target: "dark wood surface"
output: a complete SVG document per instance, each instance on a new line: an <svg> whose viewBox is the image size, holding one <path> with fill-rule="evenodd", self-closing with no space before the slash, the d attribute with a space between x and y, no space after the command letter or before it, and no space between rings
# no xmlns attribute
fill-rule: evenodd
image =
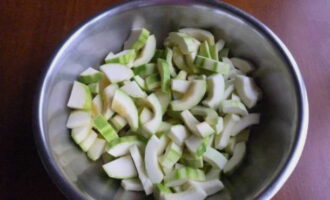
<svg viewBox="0 0 330 200"><path fill-rule="evenodd" d="M0 87L1 117L0 126L1 130L0 139L0 199L63 199L64 197L50 180L38 157L32 135L32 105L37 83L40 75L55 48L73 28L92 15L116 2L108 0L97 0L93 1L79 0L0 0ZM330 0L225 0L250 13L259 19L277 33L294 55L299 65L307 87L310 106L310 121L308 137L302 157L295 171L274 199L279 200L294 200L299 199L317 200L329 199L330 189L330 92Z"/></svg>

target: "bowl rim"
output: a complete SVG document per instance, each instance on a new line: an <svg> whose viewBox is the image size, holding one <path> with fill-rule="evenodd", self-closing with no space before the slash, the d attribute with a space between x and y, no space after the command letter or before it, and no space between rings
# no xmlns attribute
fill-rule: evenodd
<svg viewBox="0 0 330 200"><path fill-rule="evenodd" d="M309 116L309 110L307 93L305 85L297 63L288 49L275 33L268 28L267 26L251 15L240 9L222 1L206 0L184 0L180 1L170 0L156 0L150 1L138 0L128 1L130 0L115 4L105 9L98 12L94 15L88 18L83 22L72 30L60 43L41 74L37 91L34 102L33 114L32 118L35 119L33 124L34 130L34 137L38 152L44 167L54 183L68 199L85 199L86 197L75 188L64 176L54 159L43 130L42 116L43 100L46 88L47 82L51 73L51 69L57 58L75 36L89 25L97 21L107 14L115 14L119 12L136 8L163 5L185 5L194 4L222 10L239 18L250 25L271 42L278 51L288 65L288 69L292 76L297 96L298 106L298 120L297 131L293 145L287 159L282 167L272 179L269 185L268 185L253 198L258 199L270 199L277 193L291 174L296 166L301 156L307 135Z"/></svg>

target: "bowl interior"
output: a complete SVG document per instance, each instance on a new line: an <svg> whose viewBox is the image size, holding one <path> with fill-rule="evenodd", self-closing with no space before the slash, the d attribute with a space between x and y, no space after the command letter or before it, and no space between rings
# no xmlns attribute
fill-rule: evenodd
<svg viewBox="0 0 330 200"><path fill-rule="evenodd" d="M262 113L261 124L253 130L248 146L247 156L240 168L231 176L225 177L226 190L212 196L208 199L248 199L258 197L278 175L288 159L296 137L298 117L298 98L292 76L287 63L273 43L269 40L249 22L221 6L215 7L201 3L163 4L156 5L150 2L132 2L106 12L93 19L79 29L68 40L56 55L47 73L43 86L43 92L40 99L41 121L41 133L51 154L50 158L55 164L63 178L75 189L74 194L89 199L146 199L142 193L126 192L120 189L118 181L108 179L98 163L91 163L72 141L65 126L69 111L66 106L72 83L80 72L89 67L98 67L102 62L106 54L111 51L116 52L120 50L132 27L145 27L155 34L160 45L168 32L173 31L181 27L198 27L207 29L213 32L217 39L221 38L225 39L234 56L247 58L255 64L258 68L254 75L263 91L263 99L257 109Z"/></svg>

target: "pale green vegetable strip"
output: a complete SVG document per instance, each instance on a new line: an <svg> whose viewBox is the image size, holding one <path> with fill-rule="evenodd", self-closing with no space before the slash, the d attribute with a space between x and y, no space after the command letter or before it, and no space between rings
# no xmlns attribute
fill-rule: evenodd
<svg viewBox="0 0 330 200"><path fill-rule="evenodd" d="M94 126L100 133L105 139L108 142L112 141L114 139L118 138L118 135L114 128L112 127L102 115L100 115L96 117L93 122Z"/></svg>
<svg viewBox="0 0 330 200"><path fill-rule="evenodd" d="M104 170L107 174L109 177L117 179L125 179L134 178L137 176L137 172L131 157L130 155L126 155L126 156L118 158L102 166Z"/></svg>
<svg viewBox="0 0 330 200"><path fill-rule="evenodd" d="M85 84L95 83L101 80L101 79L103 75L101 72L92 68L89 68L87 69L80 74L78 78L79 81Z"/></svg>

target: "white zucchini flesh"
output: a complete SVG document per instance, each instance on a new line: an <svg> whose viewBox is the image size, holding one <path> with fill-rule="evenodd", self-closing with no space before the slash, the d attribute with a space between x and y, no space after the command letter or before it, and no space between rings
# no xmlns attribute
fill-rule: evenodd
<svg viewBox="0 0 330 200"><path fill-rule="evenodd" d="M196 128L199 133L199 135L202 135L200 136L205 137L213 134L214 133L215 133L214 129L206 122L202 122L198 124L196 124Z"/></svg>
<svg viewBox="0 0 330 200"><path fill-rule="evenodd" d="M139 125L138 116L138 112L136 106L131 98L124 92L119 89L117 89L113 98L112 105L111 103L111 108L121 116L124 117L129 124L132 130L135 131L138 129Z"/></svg>
<svg viewBox="0 0 330 200"><path fill-rule="evenodd" d="M103 137L107 142L109 142L119 137L118 136L118 135L114 128L108 122L102 115L98 115L93 121L93 125Z"/></svg>
<svg viewBox="0 0 330 200"><path fill-rule="evenodd" d="M144 143L142 139L137 136L133 135L135 136L126 136L120 137L111 141L108 146L107 150L108 151L106 152L115 157L117 157L125 155L129 153L129 149L133 146L135 145L140 146L144 145Z"/></svg>
<svg viewBox="0 0 330 200"><path fill-rule="evenodd" d="M134 98L145 98L147 95L145 91L143 91L135 81L128 81L130 82L125 82L123 86L120 89L124 91L125 93Z"/></svg>
<svg viewBox="0 0 330 200"><path fill-rule="evenodd" d="M86 84L95 83L101 80L102 76L103 76L101 72L90 67L91 68L89 68L85 70L79 75L78 80L83 83Z"/></svg>
<svg viewBox="0 0 330 200"><path fill-rule="evenodd" d="M215 147L220 150L224 149L227 145L229 141L231 134L232 130L236 123L240 119L237 115L229 114L230 115L226 115L224 119L224 128L223 132L219 135L216 136L215 141Z"/></svg>
<svg viewBox="0 0 330 200"><path fill-rule="evenodd" d="M102 166L104 170L107 174L109 177L117 179L125 179L134 178L137 176L137 172L131 157L130 155L126 155L126 156L121 157L114 160Z"/></svg>
<svg viewBox="0 0 330 200"><path fill-rule="evenodd" d="M203 155L203 159L214 167L221 169L223 169L225 166L228 160L221 154L223 153L221 153L215 149L211 147L207 147L206 151Z"/></svg>
<svg viewBox="0 0 330 200"><path fill-rule="evenodd" d="M258 100L261 96L261 94L260 90L256 85L253 79L246 76L240 75L236 76L236 77L234 85L237 92L243 102L248 108L252 108L256 104Z"/></svg>
<svg viewBox="0 0 330 200"><path fill-rule="evenodd" d="M150 61L154 55L156 50L156 39L154 35L150 35L147 40L144 47L142 49L139 55L134 62L133 66L139 66L147 63L150 62Z"/></svg>
<svg viewBox="0 0 330 200"><path fill-rule="evenodd" d="M159 165L158 160L158 156L160 141L155 135L151 137L148 142L145 149L145 166L147 174L152 183L159 183L163 180L164 176L162 171Z"/></svg>
<svg viewBox="0 0 330 200"><path fill-rule="evenodd" d="M161 123L162 119L162 113L163 115L162 107L160 103L160 102L155 94L150 94L146 99L146 103L150 106L153 112L153 118L144 124L143 125L143 129L150 134L155 134L157 131Z"/></svg>
<svg viewBox="0 0 330 200"><path fill-rule="evenodd" d="M235 136L243 130L248 127L252 125L259 124L260 118L260 114L256 113L251 113L237 121L231 131L231 135L234 136Z"/></svg>
<svg viewBox="0 0 330 200"><path fill-rule="evenodd" d="M149 38L150 33L147 29L141 28L143 29L132 29L130 34L127 40L124 44L124 49L134 49L137 51L142 48L145 44L148 38Z"/></svg>
<svg viewBox="0 0 330 200"><path fill-rule="evenodd" d="M101 71L104 72L105 75L111 83L116 83L128 80L134 76L134 74L132 70L126 66L121 64L105 64L101 66L100 67Z"/></svg>
<svg viewBox="0 0 330 200"><path fill-rule="evenodd" d="M236 143L233 153L233 155L229 160L222 171L226 174L230 173L235 169L238 167L238 166L242 161L246 152L246 144L245 142L241 142L237 144Z"/></svg>
<svg viewBox="0 0 330 200"><path fill-rule="evenodd" d="M154 92L158 99L162 107L162 109L163 115L165 113L171 101L171 94L169 93L165 93L159 90L158 90Z"/></svg>
<svg viewBox="0 0 330 200"><path fill-rule="evenodd" d="M188 131L185 127L186 126L180 125L176 125L172 126L169 133L168 132L168 137L178 145L182 145L187 137L189 136L189 132Z"/></svg>
<svg viewBox="0 0 330 200"><path fill-rule="evenodd" d="M146 89L145 80L140 77L142 76L137 75L133 77L134 80L139 86L141 88L144 90Z"/></svg>
<svg viewBox="0 0 330 200"><path fill-rule="evenodd" d="M233 86L235 85L230 84L232 85L228 85L225 90L223 95L223 99L221 100L225 100L229 98L229 97L233 92L235 87Z"/></svg>
<svg viewBox="0 0 330 200"><path fill-rule="evenodd" d="M123 64L121 65L131 66L136 56L136 54L135 50L131 49L129 50L124 50L116 54L108 55L105 59L105 63L109 64L114 63Z"/></svg>
<svg viewBox="0 0 330 200"><path fill-rule="evenodd" d="M197 55L195 61L194 59L194 64L199 68L212 72L214 72L222 74L225 76L227 76L228 75L230 70L230 65L229 67L228 63L223 62L211 59L203 56Z"/></svg>
<svg viewBox="0 0 330 200"><path fill-rule="evenodd" d="M203 171L199 169L188 167L182 167L184 168L180 168L176 169L169 174L165 176L164 182L166 186L172 187L176 186L181 185L187 181L188 180L205 181L205 176L204 171Z"/></svg>
<svg viewBox="0 0 330 200"><path fill-rule="evenodd" d="M144 161L140 151L139 150L137 146L132 146L129 151L130 151L130 154L133 160L138 173L138 176L143 186L144 190L146 194L147 195L151 194L153 189L153 185L147 175Z"/></svg>
<svg viewBox="0 0 330 200"><path fill-rule="evenodd" d="M204 80L194 80L190 85L187 91L187 92L182 95L181 99L175 100L171 102L171 106L174 111L181 111L192 108L193 107L197 105L202 99L203 98L206 91L206 81Z"/></svg>
<svg viewBox="0 0 330 200"><path fill-rule="evenodd" d="M234 93L231 95L231 100L234 100L241 101L240 97Z"/></svg>
<svg viewBox="0 0 330 200"><path fill-rule="evenodd" d="M219 51L223 49L225 45L225 41L221 39L217 41L215 45L216 45L218 51Z"/></svg>
<svg viewBox="0 0 330 200"><path fill-rule="evenodd" d="M177 80L186 80L187 76L187 72L183 70L180 70L180 71L176 77L174 78Z"/></svg>
<svg viewBox="0 0 330 200"><path fill-rule="evenodd" d="M221 169L217 168L211 168L209 172L205 175L206 180L211 180L215 179L217 180L221 177L220 176Z"/></svg>
<svg viewBox="0 0 330 200"><path fill-rule="evenodd" d="M103 101L103 105L102 107L103 111L102 112L105 118L108 119L114 114L114 112L111 108L111 104L115 93L118 88L119 88L117 84L112 84L108 86L104 88L104 89L101 96L101 100Z"/></svg>
<svg viewBox="0 0 330 200"><path fill-rule="evenodd" d="M91 93L88 86L84 84L77 81L74 81L70 96L68 101L67 105L69 108L78 109L82 109L87 110L91 109L91 105L92 99Z"/></svg>
<svg viewBox="0 0 330 200"><path fill-rule="evenodd" d="M155 184L154 187L153 193L154 197L158 200L160 200L164 198L163 195L166 193L172 193L171 189L163 184L159 183L160 184Z"/></svg>
<svg viewBox="0 0 330 200"><path fill-rule="evenodd" d="M125 179L121 181L121 185L125 190L132 191L144 191L143 187L140 181L139 180L134 178L135 179Z"/></svg>
<svg viewBox="0 0 330 200"><path fill-rule="evenodd" d="M183 54L187 54L191 52L197 52L200 42L194 38L189 35L184 33L179 33L173 32L171 33L170 33L168 38L166 39L172 44L177 45Z"/></svg>
<svg viewBox="0 0 330 200"><path fill-rule="evenodd" d="M95 161L99 159L103 153L105 148L106 142L105 140L98 138L96 138L96 139L92 145L89 149L87 153L87 155L91 160Z"/></svg>
<svg viewBox="0 0 330 200"><path fill-rule="evenodd" d="M162 154L168 145L170 141L168 137L167 138L167 134L162 134L164 135L161 135L159 139L160 141L159 147L158 150L158 155Z"/></svg>
<svg viewBox="0 0 330 200"><path fill-rule="evenodd" d="M224 187L223 183L219 180L218 179L214 179L212 180L200 182L198 181L188 181L188 184L191 186L195 186L196 188L200 188L208 195L206 196L212 195L222 190Z"/></svg>
<svg viewBox="0 0 330 200"><path fill-rule="evenodd" d="M174 79L171 82L171 89L173 92L177 92L182 94L183 93L187 92L188 89L191 83L191 81L184 80Z"/></svg>
<svg viewBox="0 0 330 200"><path fill-rule="evenodd" d="M125 127L127 125L127 121L122 117L120 115L116 115L110 119L111 122L115 129L118 131Z"/></svg>
<svg viewBox="0 0 330 200"><path fill-rule="evenodd" d="M86 152L88 151L95 141L97 137L97 133L93 132L95 131L90 131L89 135L80 143L80 146L83 151Z"/></svg>
<svg viewBox="0 0 330 200"><path fill-rule="evenodd" d="M216 134L219 134L223 129L223 118L218 116L218 115L216 111L210 108L201 106L196 106L190 110L193 115L195 115L204 117L206 122L212 126Z"/></svg>
<svg viewBox="0 0 330 200"><path fill-rule="evenodd" d="M184 123L190 131L194 134L202 137L197 129L196 125L200 123L192 114L189 110L184 110L184 111L180 113L182 119Z"/></svg>
<svg viewBox="0 0 330 200"><path fill-rule="evenodd" d="M71 135L73 139L76 143L76 144L80 144L89 134L91 130L91 124L86 124L86 125L74 128L72 128L71 133Z"/></svg>
<svg viewBox="0 0 330 200"><path fill-rule="evenodd" d="M164 194L162 199L160 200L202 200L206 198L207 196L207 194L200 188L192 186L188 189L184 191L177 193L166 193Z"/></svg>
<svg viewBox="0 0 330 200"><path fill-rule="evenodd" d="M195 38L201 42L207 41L210 45L213 45L215 41L214 38L213 34L210 32L202 29L194 28L181 28L183 29L179 29L179 32L187 34Z"/></svg>
<svg viewBox="0 0 330 200"><path fill-rule="evenodd" d="M165 174L166 174L173 169L172 168L178 161L182 155L182 147L173 142L171 142L167 147L165 151L165 153L160 160L160 163Z"/></svg>
<svg viewBox="0 0 330 200"><path fill-rule="evenodd" d="M176 66L181 70L187 72L191 72L191 71L187 65L186 60L185 62L185 58L183 54L178 47L174 47L173 50L173 61L175 65Z"/></svg>
<svg viewBox="0 0 330 200"><path fill-rule="evenodd" d="M147 107L144 107L141 112L140 115L139 120L141 125L142 125L151 120L153 116L152 110L151 112L150 109L146 108Z"/></svg>
<svg viewBox="0 0 330 200"><path fill-rule="evenodd" d="M207 90L208 95L206 99L202 102L204 105L214 109L218 107L219 107L220 103L223 98L223 96L225 89L225 84L223 76L221 74L218 74L210 76L207 79L207 85L208 89Z"/></svg>
<svg viewBox="0 0 330 200"><path fill-rule="evenodd" d="M251 63L246 60L240 58L234 57L229 59L231 60L231 61L236 68L237 68L245 74L252 72L255 68L253 67Z"/></svg>
<svg viewBox="0 0 330 200"><path fill-rule="evenodd" d="M71 112L68 118L66 126L68 127L66 128L75 128L87 125L92 123L91 122L92 118L90 112L84 111L74 110L76 111L71 111Z"/></svg>
<svg viewBox="0 0 330 200"><path fill-rule="evenodd" d="M207 148L208 144L208 137L202 138L198 136L194 135L190 135L184 142L188 150L193 154L197 156L202 156L205 152Z"/></svg>
<svg viewBox="0 0 330 200"><path fill-rule="evenodd" d="M102 102L101 97L99 94L95 96L92 101L92 115L94 116L98 116L96 115L102 114Z"/></svg>
<svg viewBox="0 0 330 200"><path fill-rule="evenodd" d="M244 116L248 115L248 112L244 104L238 100L225 100L221 102L222 111L223 113L228 114L236 114Z"/></svg>

